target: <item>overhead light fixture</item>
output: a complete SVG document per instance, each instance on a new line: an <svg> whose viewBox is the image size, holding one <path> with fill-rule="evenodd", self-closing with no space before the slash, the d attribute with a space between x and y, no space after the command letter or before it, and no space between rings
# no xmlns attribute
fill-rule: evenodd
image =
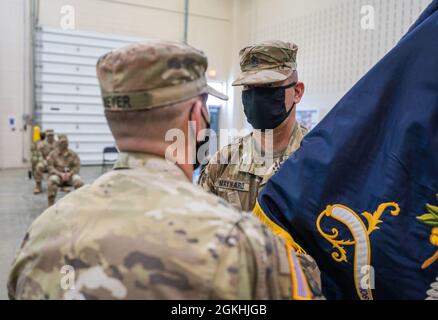
<svg viewBox="0 0 438 320"><path fill-rule="evenodd" d="M209 69L207 73L208 77L213 78L215 78L217 74L217 73L216 69Z"/></svg>

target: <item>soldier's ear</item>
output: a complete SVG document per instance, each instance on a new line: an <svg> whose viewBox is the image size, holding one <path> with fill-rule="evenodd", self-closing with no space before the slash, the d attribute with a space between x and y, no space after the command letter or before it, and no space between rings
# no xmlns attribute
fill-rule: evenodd
<svg viewBox="0 0 438 320"><path fill-rule="evenodd" d="M196 99L192 108L192 110L191 121L195 121L196 123L196 131L197 133L204 129L206 125L204 120L203 112L204 106L204 102L201 98L197 98L199 99Z"/></svg>
<svg viewBox="0 0 438 320"><path fill-rule="evenodd" d="M209 114L208 109L206 104L207 98L207 96L198 96L193 102L190 109L189 120L195 122L196 127L196 131L197 133L202 130L208 128L209 124Z"/></svg>
<svg viewBox="0 0 438 320"><path fill-rule="evenodd" d="M300 102L303 96L305 91L305 87L304 83L300 82L299 82L295 85L294 90L294 103L297 104Z"/></svg>

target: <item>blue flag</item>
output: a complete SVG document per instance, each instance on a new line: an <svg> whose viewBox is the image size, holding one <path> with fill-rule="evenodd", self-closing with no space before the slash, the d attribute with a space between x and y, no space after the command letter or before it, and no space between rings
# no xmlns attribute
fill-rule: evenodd
<svg viewBox="0 0 438 320"><path fill-rule="evenodd" d="M426 293L438 275L438 129L438 0L435 0L392 51L388 54L351 89L311 133L305 137L299 150L287 160L278 173L272 177L258 197L254 213L275 232L283 237L297 250L304 250L316 260L321 271L323 292L328 299L426 299Z"/></svg>

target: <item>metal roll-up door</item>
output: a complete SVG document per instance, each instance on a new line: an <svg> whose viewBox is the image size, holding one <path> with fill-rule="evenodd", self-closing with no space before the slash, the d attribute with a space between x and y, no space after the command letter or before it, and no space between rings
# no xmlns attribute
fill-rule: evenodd
<svg viewBox="0 0 438 320"><path fill-rule="evenodd" d="M65 31L61 29L46 27L38 27L36 31L35 52L35 80L36 122L40 124L43 130L50 128L59 133L64 133L68 135L71 149L77 152L83 164L101 164L103 147L114 146L114 141L104 117L103 108L95 68L97 60L100 56L112 49L134 42L142 41L142 39L75 31Z"/></svg>

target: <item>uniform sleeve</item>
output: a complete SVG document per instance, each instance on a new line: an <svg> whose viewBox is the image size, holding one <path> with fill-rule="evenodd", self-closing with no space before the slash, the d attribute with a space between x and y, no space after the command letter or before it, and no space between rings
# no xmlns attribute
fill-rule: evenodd
<svg viewBox="0 0 438 320"><path fill-rule="evenodd" d="M54 156L54 151L53 151L48 155L47 159L47 163L49 175L56 175L61 177L63 173L57 170L55 165Z"/></svg>
<svg viewBox="0 0 438 320"><path fill-rule="evenodd" d="M298 256L292 249L288 248L282 239L274 235L254 217L247 216L236 225L230 236L231 242L235 243L235 247L229 246L224 248L220 260L213 287L217 289L215 298L219 299L284 300L298 299L305 300L323 298L320 288L319 270L313 260L308 256ZM230 292L231 287L235 288L236 292ZM307 264L303 265L303 261L310 264L313 270Z"/></svg>
<svg viewBox="0 0 438 320"><path fill-rule="evenodd" d="M30 234L32 229L32 225L23 239L20 247L17 251L13 260L9 274L7 284L7 288L8 298L11 300L37 300L44 299L44 293L40 284L34 279L33 274L34 268L37 263L37 254L31 249L32 245L30 239Z"/></svg>
<svg viewBox="0 0 438 320"><path fill-rule="evenodd" d="M77 154L75 153L73 153L73 161L72 168L70 169L73 174L79 174L80 170L80 160Z"/></svg>
<svg viewBox="0 0 438 320"><path fill-rule="evenodd" d="M216 183L219 178L222 174L231 160L231 155L232 149L231 145L227 145L216 153L202 171L199 179L198 184L206 191L213 194L218 195L218 191L216 187Z"/></svg>
<svg viewBox="0 0 438 320"><path fill-rule="evenodd" d="M38 162L43 162L44 160L43 154L41 153L42 152L37 150L36 153L37 159L38 157Z"/></svg>
<svg viewBox="0 0 438 320"><path fill-rule="evenodd" d="M218 170L215 170L214 165L209 163L202 171L199 179L198 184L206 191L213 194L217 194L214 184L215 179L214 177L214 173Z"/></svg>
<svg viewBox="0 0 438 320"><path fill-rule="evenodd" d="M40 152L43 159L45 160L49 157L50 153L51 152L47 153L47 149L46 146L45 141L40 141L39 143L38 141L37 148L39 152Z"/></svg>
<svg viewBox="0 0 438 320"><path fill-rule="evenodd" d="M39 142L37 142L35 147L36 153L37 151L39 155L40 154L42 159L44 159L42 148L42 143L40 140Z"/></svg>
<svg viewBox="0 0 438 320"><path fill-rule="evenodd" d="M198 183L204 190L210 193L217 195L217 191L215 185L215 183L218 177L218 174L220 170L220 165L218 161L220 153L221 152L217 152L210 160L209 162L204 168L201 173Z"/></svg>
<svg viewBox="0 0 438 320"><path fill-rule="evenodd" d="M36 150L41 151L42 147L42 141L38 141L36 144Z"/></svg>
<svg viewBox="0 0 438 320"><path fill-rule="evenodd" d="M38 148L38 143L34 142L33 141L31 148L32 158L33 156L35 162L37 163L41 161L43 161L43 157L39 147Z"/></svg>

